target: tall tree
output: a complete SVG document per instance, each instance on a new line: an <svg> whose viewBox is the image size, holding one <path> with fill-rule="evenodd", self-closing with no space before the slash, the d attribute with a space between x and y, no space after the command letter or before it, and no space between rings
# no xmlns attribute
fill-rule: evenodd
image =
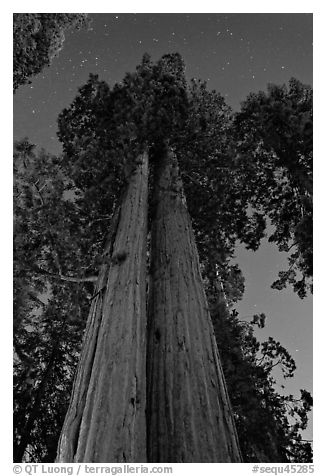
<svg viewBox="0 0 326 476"><path fill-rule="evenodd" d="M109 228L117 232L118 198L140 168L134 159L149 150L149 225L153 227L152 254L161 246L171 246L173 252L180 255L196 278L196 290L201 289L199 302L205 302L203 290L199 282L198 262L194 256L185 257L183 250L163 241L163 237L172 231L170 217L166 217L169 227L158 234L159 223L155 214L169 202L173 207L178 201L180 183L174 174L177 185L171 196L161 190L159 203L155 198L158 194L159 172L164 170L161 145L167 139L177 156L199 255L200 268L214 324L216 338L222 350L222 362L229 387L235 420L241 438L240 445L245 461L274 460L276 452L268 449L275 440L275 431L270 428L285 426L288 402L278 397L266 371L262 372L258 357L250 360L258 345L253 339L251 348L240 323L228 317L218 320L211 283L218 276L230 301L240 299L244 289L241 271L230 263L236 240L240 239L253 249L257 248L265 229L266 210L257 208L252 215L249 206L252 194L239 160L234 147L242 141L234 139L233 117L222 97L214 91L208 91L204 83L194 81L188 86L184 78L182 61L178 55L167 55L154 65L146 55L135 73L126 75L122 83L111 89L92 75L70 107L61 114L59 120L59 134L64 150L64 157L53 161L43 156L36 167L25 168L28 185L18 200L18 258L25 265L17 267L22 289L18 315L23 316L29 282L37 297L50 285L56 305L56 315L74 325L66 327L61 340L66 343L62 362L69 362L69 353L75 362L79 349L78 336L84 327L83 318L90 299L92 307L74 392L60 444L59 458L70 460L94 454L96 443L95 426L88 426L90 435L81 427L81 439L77 434L79 422L86 422L93 411L99 416L101 412L92 405L85 392L88 387L90 397L95 396L86 365L84 374L81 363L91 363L93 346L92 335L100 321L102 296L109 292L101 281L109 271L108 263L103 263L104 238ZM47 387L41 398L41 407L59 416L52 435L53 442L58 436L57 428L67 405L65 391L71 384L71 372L65 363L62 367L63 386L56 379L57 371L49 374ZM18 443L24 430L23 415L24 401L35 401L36 395L31 391L24 394L19 389L23 388L28 365L21 351L29 353L28 322L23 320L18 347L20 353L17 376L19 426ZM29 439L32 458L51 458L53 444L41 430L45 417L38 412ZM155 412L146 414L147 426L155 440L148 438L147 453L152 456L163 443L150 425L158 415L149 387L147 395ZM152 327L147 366L160 364L163 370L170 362L158 354L155 331ZM297 451L290 436L299 434L290 430L276 434L291 451L304 457L303 445L297 439ZM186 227L175 231L193 252L195 248L189 223ZM246 398L240 397L248 368L252 373ZM259 422L262 417L273 439L261 438ZM49 357L41 343L42 334L37 332L38 347L44 356L43 372ZM234 441L231 417L221 433ZM234 358L243 372L236 379L232 370ZM170 269L172 265L162 254L166 267L156 262L154 268ZM47 338L50 343L55 336L48 318ZM115 454L119 461L130 457L132 450ZM178 399L175 393L169 400L172 410L177 408ZM91 289L100 264L101 270L96 290ZM121 263L115 265L116 272L128 262L123 253ZM225 403L223 385L215 391ZM178 457L191 460L192 456L180 450ZM151 279L151 306L155 300L154 285ZM209 323L207 308L198 314ZM209 458L213 455L208 446L202 458ZM216 434L215 422L211 421L212 439ZM171 432L170 413L166 420L169 426L163 430ZM177 211L186 221L187 209ZM176 278L162 274L168 284ZM78 311L78 319L74 319L73 301ZM181 339L179 357L185 358ZM205 370L216 372L210 361ZM208 347L214 356L214 338ZM195 345L195 352L199 352L206 347ZM121 357L126 367L129 354ZM299 412L303 415L309 408L308 404ZM67 303L60 311L60 301ZM237 346L232 346L232 339L237 339ZM174 420L179 424L181 420L177 414ZM102 455L109 449L101 446ZM250 411L254 406L259 408L258 412ZM198 379L207 377L199 372ZM53 187L53 177L59 178ZM273 343L265 350L270 353ZM177 326L179 321L172 321L172 325ZM272 362L267 354L265 361ZM101 347L97 345L100 359ZM197 426L200 419L193 419ZM264 410L267 401L268 413ZM220 457L224 450L221 444Z"/></svg>
<svg viewBox="0 0 326 476"><path fill-rule="evenodd" d="M233 141L228 139L232 136L232 117L222 98L214 92L209 93L203 84L193 83L188 92L184 78L180 58L168 55L154 66L146 56L134 75L127 75L122 85L117 85L111 93L104 84L98 82L96 77L92 77L82 92L82 101L75 101L73 107L62 115L60 131L67 153L76 158L84 172L80 173L80 168L73 167L73 173L89 182L89 161L93 161L96 170L102 170L98 178L109 176L102 167L106 168L110 161L99 164L104 148L110 158L110 148L118 148L122 157L143 141L151 146L152 152L163 139L169 139L171 145L176 148L186 186L187 195L190 199L192 216L202 262L209 261L217 267L221 276L231 278L240 283L237 269L228 265L228 259L232 254L236 239L240 238L253 249L257 248L265 228L265 212L260 210L252 214L248 211L250 191L244 189L241 175L235 166ZM150 180L153 189L158 178L153 174ZM95 195L98 180L94 180ZM151 163L155 168L155 159Z"/></svg>

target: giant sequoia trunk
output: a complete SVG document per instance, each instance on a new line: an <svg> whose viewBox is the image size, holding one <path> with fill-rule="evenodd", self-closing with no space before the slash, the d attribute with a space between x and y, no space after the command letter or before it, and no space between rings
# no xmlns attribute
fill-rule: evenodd
<svg viewBox="0 0 326 476"><path fill-rule="evenodd" d="M122 203L115 217L116 225L104 253L107 263L102 266L87 324L81 356L74 384L71 400L59 442L57 462L146 462L146 423L145 418L146 384L146 276L147 197L148 189L148 156L145 152L138 160Z"/></svg>
<svg viewBox="0 0 326 476"><path fill-rule="evenodd" d="M224 379L200 272L199 261L190 219L186 206L175 156L169 150L161 160L155 185L154 198L155 208L152 229L150 289L148 327L147 382L147 439L148 462L241 462L236 431Z"/></svg>

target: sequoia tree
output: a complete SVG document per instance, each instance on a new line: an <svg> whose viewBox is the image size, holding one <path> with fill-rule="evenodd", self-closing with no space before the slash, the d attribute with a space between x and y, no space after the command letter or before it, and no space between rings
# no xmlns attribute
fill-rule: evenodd
<svg viewBox="0 0 326 476"><path fill-rule="evenodd" d="M114 93L124 101L135 101L134 108L127 112L127 132L124 150L128 157L132 157L132 151L142 146L151 148L150 156L155 170L163 170L163 176L156 179L154 171L153 190L152 227L151 267L161 286L155 287L150 280L151 292L150 323L148 327L147 380L142 365L146 359L145 332L146 325L145 294L146 191L140 175L134 172L139 168L138 162L131 161L126 205L122 202L112 254L104 282L101 274L97 285L96 300L92 307L70 405L58 448L58 461L67 462L75 461L112 462L159 461L187 462L194 461L241 461L236 432L206 301L195 244L187 211L178 198L174 204L166 195L156 192L165 188L180 197L180 179L174 164L165 163L172 154L165 152L162 141L171 141L183 125L183 115L187 108L185 82L182 63L179 57L165 56L155 67L145 59L137 75L127 77L125 86ZM185 283L178 288L167 262L159 262L164 254L175 263L184 262ZM183 292L164 315L156 305L171 297L160 293L165 285L175 289L176 295ZM194 291L199 296L193 307L182 301L191 298L192 289L185 285L194 280ZM182 246L190 240L189 249L174 248L172 242L179 229ZM152 345L158 334L162 335L161 346ZM117 122L121 135L121 106L120 102ZM162 372L158 370L169 357L171 362ZM168 219L175 204L176 214L173 222ZM161 236L165 247L161 251L157 236ZM145 425L145 385L148 399ZM190 385L198 389L196 394L189 395ZM159 227L155 225L163 211L163 220ZM163 337L176 334L176 341ZM175 174L171 183L165 174ZM162 397L171 391L173 395L166 400ZM184 363L189 366L189 372L184 372ZM162 149L159 157L153 151Z"/></svg>
<svg viewBox="0 0 326 476"><path fill-rule="evenodd" d="M61 373L49 372L45 390L40 396L41 406L58 415L55 431L52 436L55 441L71 382L70 354L76 361L86 308L91 304L79 365L58 451L58 461L227 461L240 461L234 419L245 461L275 461L287 446L295 454L293 439L299 435L287 422L287 400L282 400L274 389L269 374L275 343L266 344L266 367L260 365L256 341L248 338L245 327L228 312L220 313L226 298L232 303L240 299L244 289L243 278L238 267L230 264L236 240L241 239L250 249L257 249L265 230L266 211L259 206L251 213L249 206L255 188L250 189L250 153L247 176L244 159L246 146L241 127L234 127L232 112L219 94L197 81L186 84L180 55L167 55L154 65L146 55L138 69L112 88L94 76L81 88L75 100L59 117L59 137L63 145L63 156L55 160L51 170L43 156L36 168L24 169L29 185L23 188L24 203L19 209L19 257L25 264L19 267L19 316L24 315L30 282L37 295L50 288L55 305L51 313L46 302L41 315L31 317L33 324L40 320L40 332L28 336L29 321L23 320L18 332L18 395L23 397L17 406L19 426L17 446L25 434L25 443L34 444L45 417L33 411L27 431L23 421L24 401L37 402L31 386L26 393L20 392L28 366L25 354L31 347L32 337L37 338L33 365L37 367L37 352L43 356L38 373L40 383L47 363L51 361L50 345L45 352L41 330L45 328L47 343L60 337L60 353L56 357L56 370L62 357ZM230 390L230 407L221 370L223 366ZM221 302L215 283L223 284L225 295ZM310 406L309 402L297 410L304 418ZM148 199L146 195L145 163L148 157ZM215 336L222 351L222 367L216 349ZM271 437L262 438L259 423L264 420L263 428ZM61 334L50 327L60 320ZM32 447L32 457L43 452ZM123 404L117 405L119 388ZM146 383L144 371L145 356L147 361ZM109 426L109 437L101 437ZM135 392L135 374L139 393ZM297 455L303 449L299 441ZM239 372L232 370L235 361ZM274 442L283 441L277 449ZM257 171L263 160L254 166ZM210 319L211 312L215 334Z"/></svg>

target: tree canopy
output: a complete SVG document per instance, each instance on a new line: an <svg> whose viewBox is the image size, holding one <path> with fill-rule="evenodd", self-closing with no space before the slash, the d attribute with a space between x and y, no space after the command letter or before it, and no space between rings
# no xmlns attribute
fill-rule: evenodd
<svg viewBox="0 0 326 476"><path fill-rule="evenodd" d="M19 86L30 82L29 78L41 72L45 66L49 66L54 58L62 48L65 38L65 31L71 28L79 29L88 25L88 21L87 14L61 13L13 13L13 20L14 27L13 32L13 86L15 92Z"/></svg>
<svg viewBox="0 0 326 476"><path fill-rule="evenodd" d="M312 89L292 78L287 86L269 85L267 93L252 94L243 102L241 110L234 118L235 138L237 145L237 165L243 184L250 193L249 203L252 209L264 214L270 221L273 226L273 231L269 237L269 241L277 244L279 250L289 252L289 269L279 272L279 279L274 282L273 287L282 290L288 283L293 285L293 289L302 299L312 288L311 280L313 271L312 252L312 152L313 140L312 117Z"/></svg>

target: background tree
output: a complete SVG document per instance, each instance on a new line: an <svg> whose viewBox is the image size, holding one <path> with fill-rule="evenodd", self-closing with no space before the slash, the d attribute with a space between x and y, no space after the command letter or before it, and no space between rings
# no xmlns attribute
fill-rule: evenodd
<svg viewBox="0 0 326 476"><path fill-rule="evenodd" d="M251 94L243 104L240 112L235 114L234 123L237 156L234 164L242 181L244 193L249 192L249 204L254 212L263 213L271 222L273 229L268 241L276 243L280 251L290 252L288 269L279 273L279 279L274 282L272 287L282 289L288 284L292 285L294 290L302 299L311 288L312 270L312 155L313 136L312 121L312 89L292 77L288 86L269 85L267 93Z"/></svg>
<svg viewBox="0 0 326 476"><path fill-rule="evenodd" d="M266 318L264 314L252 316L251 322L242 320L235 308L232 309L233 302L225 298L218 279L206 281L207 295L218 345L237 427L241 449L245 461L250 462L266 461L271 462L295 462L299 461L312 462L311 443L302 439L301 433L307 426L307 415L312 405L311 395L306 390L301 390L300 398L285 394L283 384L278 384L274 369L279 369L285 379L292 378L296 368L294 360L282 345L271 337L265 342L259 342L254 335L254 326L264 327Z"/></svg>
<svg viewBox="0 0 326 476"><path fill-rule="evenodd" d="M89 22L86 14L58 13L13 13L13 20L14 27L13 34L13 49L14 53L13 62L13 83L14 93L19 86L30 82L29 78L39 73L45 66L49 66L54 58L62 48L65 38L65 33L68 29L73 28L79 29L88 25Z"/></svg>
<svg viewBox="0 0 326 476"><path fill-rule="evenodd" d="M77 362L84 323L83 308L94 285L91 281L84 282L89 256L84 252L85 234L81 230L77 209L69 198L69 185L60 168L60 160L44 151L35 154L35 147L25 139L15 145L14 162L15 173L14 196L14 409L14 461L24 460L49 462L54 460L59 433L62 426L75 367ZM91 286L88 290L83 284Z"/></svg>
<svg viewBox="0 0 326 476"><path fill-rule="evenodd" d="M14 384L14 461L25 461L53 462L56 455L57 445L69 399L73 377L78 358L83 325L78 319L73 319L73 309L71 303L75 298L75 290L68 291L65 287L54 285L52 289L53 297L44 302L42 313L37 313L26 316L21 326L15 335Z"/></svg>

